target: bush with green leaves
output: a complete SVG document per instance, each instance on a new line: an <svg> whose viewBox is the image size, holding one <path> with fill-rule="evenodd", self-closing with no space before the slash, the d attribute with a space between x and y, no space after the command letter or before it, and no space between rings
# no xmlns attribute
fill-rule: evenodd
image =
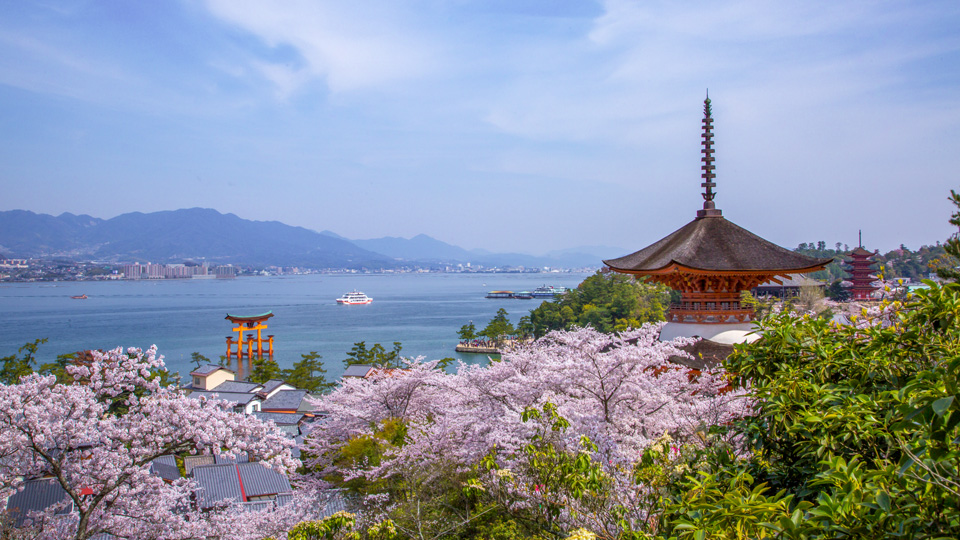
<svg viewBox="0 0 960 540"><path fill-rule="evenodd" d="M905 303L878 305L848 326L808 317L774 316L760 322L764 339L738 349L726 362L727 369L750 383L757 405L756 415L722 429L743 435L743 448L713 447L691 463L698 470L673 486L673 502L662 517L661 534L664 538L957 538L960 534L960 399L957 380L960 363L960 283L938 285L928 281L929 289L919 291Z"/></svg>

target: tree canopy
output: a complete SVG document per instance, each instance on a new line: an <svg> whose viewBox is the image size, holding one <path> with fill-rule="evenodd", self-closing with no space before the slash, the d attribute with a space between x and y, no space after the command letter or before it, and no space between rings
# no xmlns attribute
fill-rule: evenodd
<svg viewBox="0 0 960 540"><path fill-rule="evenodd" d="M623 331L632 328L639 328L643 323L663 321L671 300L671 290L665 286L639 281L630 276L616 273L599 272L587 278L576 288L570 290L558 299L545 302L531 312L530 319L534 335L540 337L553 330L561 330L589 326L603 332Z"/></svg>

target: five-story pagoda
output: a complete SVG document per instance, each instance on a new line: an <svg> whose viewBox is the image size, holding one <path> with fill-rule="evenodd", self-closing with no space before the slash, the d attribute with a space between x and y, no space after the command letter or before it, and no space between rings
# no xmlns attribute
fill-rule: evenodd
<svg viewBox="0 0 960 540"><path fill-rule="evenodd" d="M754 311L741 303L741 293L768 281L780 282L777 276L811 272L822 269L833 260L808 257L773 244L725 219L715 205L714 157L711 102L708 96L704 103L702 163L703 208L697 212L695 220L653 244L634 253L604 262L612 271L628 274L665 284L681 293L681 301L671 306L667 316L668 322L661 332L661 341L680 336L692 337L696 336L724 343L741 342L753 327Z"/></svg>

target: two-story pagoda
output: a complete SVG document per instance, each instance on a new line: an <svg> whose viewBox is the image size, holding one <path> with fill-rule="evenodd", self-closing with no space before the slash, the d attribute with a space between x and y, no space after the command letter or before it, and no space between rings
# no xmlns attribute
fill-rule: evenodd
<svg viewBox="0 0 960 540"><path fill-rule="evenodd" d="M666 237L634 253L604 262L612 271L628 274L665 284L681 293L681 301L670 308L667 323L661 332L661 340L669 340L680 336L701 338L727 344L756 339L757 336L746 336L753 328L754 310L741 303L741 293L768 281L780 282L779 277L811 272L822 269L833 260L808 257L775 245L725 219L715 205L714 159L711 102L708 96L704 103L702 165L703 208L697 212L694 220Z"/></svg>

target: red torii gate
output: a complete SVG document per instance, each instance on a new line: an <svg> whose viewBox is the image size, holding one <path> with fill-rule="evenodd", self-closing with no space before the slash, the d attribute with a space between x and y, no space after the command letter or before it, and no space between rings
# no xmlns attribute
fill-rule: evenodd
<svg viewBox="0 0 960 540"><path fill-rule="evenodd" d="M228 362L235 354L239 364L241 358L246 357L249 361L255 354L258 358L263 356L265 352L269 357L273 357L273 335L268 335L266 341L262 336L262 331L267 329L266 320L275 315L271 311L259 315L249 316L238 316L227 314L226 319L237 325L231 330L238 334L235 341L232 335L226 337L227 351L226 355ZM244 332L252 332L256 329L256 337L249 333L244 337ZM264 351L264 340L268 346ZM233 347L236 342L236 351L234 354ZM246 344L246 353L242 348Z"/></svg>

